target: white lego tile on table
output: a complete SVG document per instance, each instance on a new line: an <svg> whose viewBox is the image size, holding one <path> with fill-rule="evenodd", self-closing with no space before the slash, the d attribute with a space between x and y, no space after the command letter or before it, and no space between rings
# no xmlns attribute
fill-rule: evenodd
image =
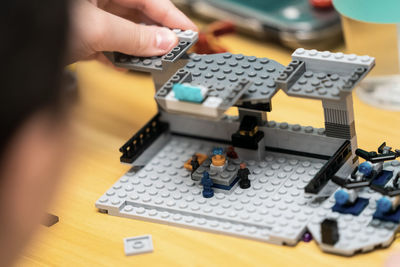
<svg viewBox="0 0 400 267"><path fill-rule="evenodd" d="M143 236L139 236L124 238L124 247L125 253L127 256L146 253L153 252L153 247L152 236L150 235L141 235Z"/></svg>

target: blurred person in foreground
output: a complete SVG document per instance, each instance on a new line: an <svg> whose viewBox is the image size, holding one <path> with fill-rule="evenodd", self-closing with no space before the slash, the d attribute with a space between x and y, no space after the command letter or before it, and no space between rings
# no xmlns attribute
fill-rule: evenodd
<svg viewBox="0 0 400 267"><path fill-rule="evenodd" d="M61 0L50 0L32 1L14 0L4 2L0 11L0 50L2 63L0 72L1 82L0 97L1 101L0 110L0 206L0 266L8 266L14 263L42 220L59 182L64 163L68 157L68 149L71 137L69 129L69 112L70 106L62 71L65 66L78 60L95 59L108 63L100 51L116 51L139 56L163 55L177 44L178 40L173 32L163 27L197 30L196 26L167 0L133 0L95 1L77 0L73 1ZM143 26L140 22L158 26Z"/></svg>

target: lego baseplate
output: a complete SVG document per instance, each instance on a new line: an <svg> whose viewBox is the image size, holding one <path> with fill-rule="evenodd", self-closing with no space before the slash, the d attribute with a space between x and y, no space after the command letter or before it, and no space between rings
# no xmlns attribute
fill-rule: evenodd
<svg viewBox="0 0 400 267"><path fill-rule="evenodd" d="M263 162L247 161L250 172L251 188L244 190L236 186L229 191L216 189L215 196L209 199L202 198L200 182L191 180L190 174L182 165L195 152L208 154L213 147L225 145L211 142L183 137L172 136L166 146L145 166L139 170L133 168L117 181L96 203L96 207L111 215L162 223L252 239L280 245L296 245L304 233L309 230L324 251L345 255L351 255L360 251L367 251L376 247L389 245L399 225L392 223L372 220L376 200L381 196L368 188L362 196L370 199L369 204L359 216L345 215L330 211L334 201L333 194L338 187L330 181L321 195L309 195L304 192L304 188L307 184L323 166L325 160L297 156L266 151ZM328 246L320 243L320 223L326 218L338 219L340 240L335 246ZM391 166L387 165L385 169L400 169L400 165L396 160Z"/></svg>
<svg viewBox="0 0 400 267"><path fill-rule="evenodd" d="M314 213L315 206L312 202L312 197L304 195L304 187L323 165L324 160L314 159L267 152L263 162L248 161L247 165L251 172L250 179L252 184L250 189L246 190L236 187L230 192L217 191L212 199L204 199L201 193L202 187L198 182L192 180L188 171L183 168L183 163L195 152L208 154L214 146L225 146L221 144L181 137L172 137L168 144L142 169L136 173L129 172L125 175L97 201L96 207L103 210L107 210L108 214L132 218L154 221L259 240L277 244L296 245L305 231L308 220Z"/></svg>

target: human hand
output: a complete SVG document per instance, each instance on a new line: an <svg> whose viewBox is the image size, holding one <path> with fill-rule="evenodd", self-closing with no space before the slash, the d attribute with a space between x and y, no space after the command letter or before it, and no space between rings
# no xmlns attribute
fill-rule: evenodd
<svg viewBox="0 0 400 267"><path fill-rule="evenodd" d="M387 267L396 267L400 266L400 253L398 252L396 253L395 253L389 257L387 261L386 261L384 266Z"/></svg>
<svg viewBox="0 0 400 267"><path fill-rule="evenodd" d="M178 38L173 32L164 27L198 31L197 27L180 11L168 0L75 0L70 17L72 25L69 61L72 62L84 59L96 59L106 63L110 64L106 57L100 52L105 51L116 51L137 56L153 56L167 54L178 42ZM145 23L152 26L143 25L138 23Z"/></svg>

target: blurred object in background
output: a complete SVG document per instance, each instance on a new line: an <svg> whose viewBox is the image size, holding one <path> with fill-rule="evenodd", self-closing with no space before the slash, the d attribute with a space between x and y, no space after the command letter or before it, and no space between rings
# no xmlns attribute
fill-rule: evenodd
<svg viewBox="0 0 400 267"><path fill-rule="evenodd" d="M333 0L334 7L342 14L342 22L347 52L363 55L364 54L375 57L376 61L376 66L371 72L372 77L368 77L361 83L356 92L363 101L369 104L380 108L394 110L400 110L400 76L399 43L400 33L399 29L400 17L399 13L400 7L400 1L396 0L387 0L383 1L369 0Z"/></svg>
<svg viewBox="0 0 400 267"><path fill-rule="evenodd" d="M212 54L228 52L228 50L219 43L218 37L224 35L235 32L234 24L228 21L216 21L206 26L199 33L199 38L197 42L194 47L194 52L198 54Z"/></svg>
<svg viewBox="0 0 400 267"><path fill-rule="evenodd" d="M361 83L360 87L356 91L360 99L368 104L384 109L389 110L400 111L400 75L394 75L389 78L386 76L379 76L367 78L365 82ZM392 85L395 84L395 86Z"/></svg>
<svg viewBox="0 0 400 267"><path fill-rule="evenodd" d="M188 12L210 20L228 20L233 22L238 31L249 34L258 38L276 41L288 47L293 48L304 47L304 48L327 49L332 48L342 41L342 34L341 29L340 16L333 8L330 0L283 0L279 1L273 0L172 0L176 5Z"/></svg>
<svg viewBox="0 0 400 267"><path fill-rule="evenodd" d="M316 8L326 8L328 9L333 7L332 0L309 0L310 4Z"/></svg>

